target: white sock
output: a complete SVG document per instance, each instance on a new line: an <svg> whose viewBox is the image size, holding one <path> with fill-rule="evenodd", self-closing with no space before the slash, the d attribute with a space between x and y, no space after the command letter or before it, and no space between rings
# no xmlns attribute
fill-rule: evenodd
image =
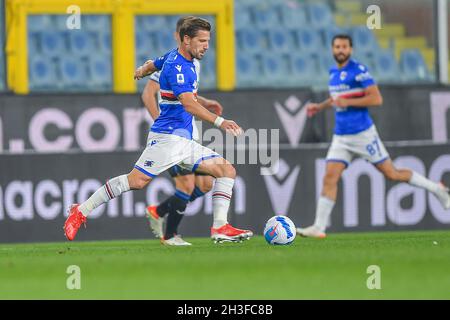
<svg viewBox="0 0 450 320"><path fill-rule="evenodd" d="M316 215L315 219L314 226L318 228L321 232L325 232L329 217L332 211L335 204L335 201L332 200L322 195L319 199L316 210Z"/></svg>
<svg viewBox="0 0 450 320"><path fill-rule="evenodd" d="M411 185L425 189L434 194L438 193L440 189L439 184L436 183L413 171L412 176L409 182Z"/></svg>
<svg viewBox="0 0 450 320"><path fill-rule="evenodd" d="M100 188L88 199L80 205L79 209L82 214L86 216L96 208L102 204L130 190L127 175L121 175L110 180L104 185Z"/></svg>
<svg viewBox="0 0 450 320"><path fill-rule="evenodd" d="M212 197L213 211L214 220L213 223L213 228L218 228L228 223L227 217L231 199L232 194L232 190L234 183L234 179L230 178L222 177L224 178L217 178L214 185Z"/></svg>

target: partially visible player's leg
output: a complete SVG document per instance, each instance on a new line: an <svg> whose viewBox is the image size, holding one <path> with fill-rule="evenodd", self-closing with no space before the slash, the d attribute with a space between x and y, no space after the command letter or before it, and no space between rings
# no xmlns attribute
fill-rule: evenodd
<svg viewBox="0 0 450 320"><path fill-rule="evenodd" d="M327 155L327 162L325 175L323 181L322 193L317 203L314 223L312 226L305 228L297 228L297 232L300 236L319 238L325 238L326 236L325 232L329 218L334 207L337 195L338 187L338 183L344 171L350 163L354 155L350 148L348 137L344 137L335 135Z"/></svg>
<svg viewBox="0 0 450 320"><path fill-rule="evenodd" d="M334 161L327 162L326 171L323 181L323 187L321 195L317 203L315 218L315 222L312 226L305 228L298 228L296 232L302 236L310 237L325 238L326 236L325 232L329 218L334 207L337 195L338 187L338 183L346 167L345 163Z"/></svg>
<svg viewBox="0 0 450 320"><path fill-rule="evenodd" d="M123 175L110 179L84 202L79 205L75 204L70 207L69 217L67 219L64 226L65 234L68 240L73 240L75 237L77 232L81 225L86 222L86 217L95 209L101 205L119 196L123 193L132 190L142 189L151 181L151 177L143 173L136 169L134 169L127 175Z"/></svg>
<svg viewBox="0 0 450 320"><path fill-rule="evenodd" d="M211 229L211 236L216 242L227 241L239 241L242 239L247 239L253 236L253 232L232 227L228 222L228 213L232 196L232 191L236 174L236 170L228 161L216 154L197 161L193 168L194 171L215 177L216 179L213 189L212 197L213 205L213 217L214 215L213 226Z"/></svg>
<svg viewBox="0 0 450 320"><path fill-rule="evenodd" d="M445 209L450 209L450 197L448 188L447 188L441 184L432 181L423 176L416 172L409 169L397 169L389 158L383 162L376 165L377 169L384 174L385 177L393 181L404 182L408 183L414 186L425 189L435 195L441 203Z"/></svg>
<svg viewBox="0 0 450 320"><path fill-rule="evenodd" d="M195 175L195 187L191 195L190 202L192 202L199 198L203 196L211 190L212 190L214 183L214 179L212 176L206 175Z"/></svg>

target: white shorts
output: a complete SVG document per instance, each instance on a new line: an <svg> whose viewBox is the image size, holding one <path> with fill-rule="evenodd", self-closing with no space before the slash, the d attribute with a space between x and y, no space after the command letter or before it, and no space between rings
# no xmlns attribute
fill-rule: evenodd
<svg viewBox="0 0 450 320"><path fill-rule="evenodd" d="M327 162L341 162L348 166L354 157L360 157L370 162L375 165L383 162L389 158L389 155L383 143L380 139L375 126L373 125L368 129L360 133L349 135L334 135L332 141L330 148L327 155Z"/></svg>
<svg viewBox="0 0 450 320"><path fill-rule="evenodd" d="M147 145L145 149L136 163L134 168L151 177L155 177L173 166L178 165L183 168L194 172L202 161L222 156L210 149L205 147L194 141L176 135L150 132L148 136Z"/></svg>

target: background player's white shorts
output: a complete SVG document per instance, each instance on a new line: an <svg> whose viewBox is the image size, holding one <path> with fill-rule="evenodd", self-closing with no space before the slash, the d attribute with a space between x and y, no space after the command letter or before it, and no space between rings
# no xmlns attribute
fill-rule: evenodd
<svg viewBox="0 0 450 320"><path fill-rule="evenodd" d="M375 126L373 125L368 129L359 133L351 135L334 135L332 141L330 148L327 155L327 162L341 162L348 166L354 157L360 157L365 159L375 165L383 162L389 158L389 155L383 143L380 139Z"/></svg>
<svg viewBox="0 0 450 320"><path fill-rule="evenodd" d="M151 177L154 177L165 171L175 165L179 165L183 168L194 172L202 161L222 156L210 149L205 147L194 141L175 135L150 132L148 136L147 145L145 149L136 163L134 168Z"/></svg>

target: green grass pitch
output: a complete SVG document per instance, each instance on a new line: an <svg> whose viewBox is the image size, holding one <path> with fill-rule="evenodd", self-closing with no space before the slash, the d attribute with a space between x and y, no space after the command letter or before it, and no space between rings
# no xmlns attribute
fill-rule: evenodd
<svg viewBox="0 0 450 320"><path fill-rule="evenodd" d="M34 244L0 245L0 299L238 299L435 299L450 299L450 231L429 232L356 233L346 234L331 234L324 240L297 238L291 246L269 246L261 236L239 244L213 244L208 238L192 238L193 247L163 247L155 240L85 242ZM66 272L69 265L78 265L81 271L81 290L67 290L66 283L69 276ZM369 265L380 266L381 290L371 290L367 289L367 280L371 275L366 272Z"/></svg>

